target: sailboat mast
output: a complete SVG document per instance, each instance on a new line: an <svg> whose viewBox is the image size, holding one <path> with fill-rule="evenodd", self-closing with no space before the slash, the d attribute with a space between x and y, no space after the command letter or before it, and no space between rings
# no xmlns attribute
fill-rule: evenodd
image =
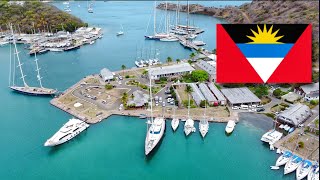
<svg viewBox="0 0 320 180"><path fill-rule="evenodd" d="M20 61L19 55L18 55L19 53L17 49L15 37L13 32L12 23L10 27L13 38L13 42L15 50L15 54L17 55L18 65L18 66L20 70L21 76L21 80L22 78L25 87L29 87L28 86L25 81L25 78L26 74L25 76L22 69L22 65L23 65Z"/></svg>
<svg viewBox="0 0 320 180"><path fill-rule="evenodd" d="M9 47L10 54L10 58L9 56L10 61L9 70L9 86L11 86L11 80L12 72L11 74L12 68L12 47L11 46L12 46L10 42L10 48Z"/></svg>
<svg viewBox="0 0 320 180"><path fill-rule="evenodd" d="M190 118L190 95L188 93L188 118Z"/></svg>
<svg viewBox="0 0 320 180"><path fill-rule="evenodd" d="M168 13L167 6L168 8L167 4L167 0L165 3L165 10L166 8L165 13L165 30L168 35Z"/></svg>
<svg viewBox="0 0 320 180"><path fill-rule="evenodd" d="M157 1L154 1L154 28L153 26L154 30L154 36L156 33L156 7Z"/></svg>
<svg viewBox="0 0 320 180"><path fill-rule="evenodd" d="M153 122L153 112L152 108L153 104L153 102L152 98L153 100L152 95L152 88L151 81L152 83L151 78L151 69L149 64L149 70L148 68L149 72L149 81L150 89L149 87L150 101L150 109L151 113L150 111L151 118L150 116L151 122L152 124Z"/></svg>
<svg viewBox="0 0 320 180"><path fill-rule="evenodd" d="M177 1L176 10L176 17L175 22L177 28L178 22L178 17L179 5L179 1Z"/></svg>
<svg viewBox="0 0 320 180"><path fill-rule="evenodd" d="M41 80L42 78L40 75L40 69L38 65L38 60L35 52L35 60L34 60L36 64L37 78L39 82L41 88L43 88Z"/></svg>

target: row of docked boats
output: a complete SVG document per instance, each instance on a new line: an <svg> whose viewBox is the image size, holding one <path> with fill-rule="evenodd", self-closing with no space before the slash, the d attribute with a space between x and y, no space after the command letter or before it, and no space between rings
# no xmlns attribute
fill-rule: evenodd
<svg viewBox="0 0 320 180"><path fill-rule="evenodd" d="M285 165L284 170L284 174L288 174L293 172L296 171L296 179L299 180L303 179L303 178L307 177L308 180L319 180L319 165L318 163L314 163L314 164L310 161L309 160L305 160L289 151L285 151L277 160L275 164L275 166L271 166L271 169L279 169L279 167Z"/></svg>
<svg viewBox="0 0 320 180"><path fill-rule="evenodd" d="M135 61L135 65L140 68L143 67L151 66L160 64L162 63L158 60L160 59L155 58L153 59L145 60Z"/></svg>

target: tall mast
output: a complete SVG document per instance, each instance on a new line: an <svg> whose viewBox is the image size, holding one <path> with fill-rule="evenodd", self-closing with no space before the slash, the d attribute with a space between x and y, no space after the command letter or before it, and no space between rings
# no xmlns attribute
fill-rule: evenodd
<svg viewBox="0 0 320 180"><path fill-rule="evenodd" d="M165 10L166 8L165 13L165 30L168 35L168 12L167 7L168 9L167 2L166 0L165 5Z"/></svg>
<svg viewBox="0 0 320 180"><path fill-rule="evenodd" d="M27 83L25 81L26 74L25 76L22 69L22 65L24 65L20 62L19 53L17 49L15 37L13 31L12 24L10 27L13 38L13 42L15 50L15 54L17 55L18 64L19 70L20 68L21 78L23 82L25 87L28 87Z"/></svg>
<svg viewBox="0 0 320 180"><path fill-rule="evenodd" d="M154 30L154 36L156 33L156 7L157 1L154 1L154 28L153 26Z"/></svg>
<svg viewBox="0 0 320 180"><path fill-rule="evenodd" d="M177 1L176 10L176 18L175 23L177 27L178 24L178 17L179 5L179 1Z"/></svg>
<svg viewBox="0 0 320 180"><path fill-rule="evenodd" d="M150 108L151 114L150 112L151 115L150 120L151 118L151 123L153 123L153 114L152 107L153 103L152 98L153 100L152 96L152 92L151 77L151 69L149 64L149 82L150 86L149 90L150 98Z"/></svg>
<svg viewBox="0 0 320 180"><path fill-rule="evenodd" d="M189 1L187 0L187 32L190 32L188 31L189 29Z"/></svg>
<svg viewBox="0 0 320 180"><path fill-rule="evenodd" d="M190 120L190 95L188 93L188 117Z"/></svg>
<svg viewBox="0 0 320 180"><path fill-rule="evenodd" d="M35 60L34 60L36 64L37 78L37 79L39 82L41 88L43 88L41 80L42 78L40 75L40 69L38 65L38 60L35 52Z"/></svg>
<svg viewBox="0 0 320 180"><path fill-rule="evenodd" d="M9 72L9 86L11 86L11 80L12 72L11 74L12 68L12 47L11 46L12 46L10 42L10 46L9 50L10 52L10 56L9 60L10 58Z"/></svg>

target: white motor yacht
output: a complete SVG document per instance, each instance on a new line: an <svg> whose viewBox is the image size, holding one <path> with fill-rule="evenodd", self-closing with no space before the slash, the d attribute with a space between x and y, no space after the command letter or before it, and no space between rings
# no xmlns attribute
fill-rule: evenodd
<svg viewBox="0 0 320 180"><path fill-rule="evenodd" d="M276 166L280 166L284 165L289 161L293 154L289 151L285 151L277 160L276 162Z"/></svg>
<svg viewBox="0 0 320 180"><path fill-rule="evenodd" d="M55 133L52 137L45 142L44 146L54 146L65 143L66 142L70 140L76 136L89 127L90 126L86 123L78 119L73 118L71 119L59 129L59 131Z"/></svg>
<svg viewBox="0 0 320 180"><path fill-rule="evenodd" d="M266 142L270 144L273 144L279 140L280 140L283 135L283 133L281 133L273 129L271 130L266 133L261 137L261 141Z"/></svg>
<svg viewBox="0 0 320 180"><path fill-rule="evenodd" d="M312 167L312 163L308 160L304 160L304 162L297 168L296 173L296 179L299 180L303 179L303 178L307 177L308 173L311 171Z"/></svg>
<svg viewBox="0 0 320 180"><path fill-rule="evenodd" d="M301 163L302 165L303 160L302 158L296 155L294 155L286 164L284 170L284 174L288 174L296 170Z"/></svg>
<svg viewBox="0 0 320 180"><path fill-rule="evenodd" d="M308 178L306 179L311 180L319 180L319 166L318 165L314 165L311 170L308 174Z"/></svg>
<svg viewBox="0 0 320 180"><path fill-rule="evenodd" d="M195 121L190 118L188 118L185 123L184 128L185 135L188 136L191 132L195 132L194 122Z"/></svg>
<svg viewBox="0 0 320 180"><path fill-rule="evenodd" d="M226 133L228 133L228 134L233 132L234 128L236 124L235 121L231 120L229 120L225 129Z"/></svg>
<svg viewBox="0 0 320 180"><path fill-rule="evenodd" d="M156 146L159 142L163 136L165 129L165 122L164 118L160 117L156 117L152 122L151 120L151 125L148 130L147 133L145 141L145 155L148 155Z"/></svg>

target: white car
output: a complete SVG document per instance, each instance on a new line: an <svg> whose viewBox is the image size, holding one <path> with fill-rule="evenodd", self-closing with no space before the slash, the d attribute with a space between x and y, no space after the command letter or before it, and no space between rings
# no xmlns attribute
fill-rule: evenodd
<svg viewBox="0 0 320 180"><path fill-rule="evenodd" d="M263 105L257 105L257 108L259 108L263 107Z"/></svg>
<svg viewBox="0 0 320 180"><path fill-rule="evenodd" d="M238 110L240 108L237 106L232 106L233 111L234 110Z"/></svg>
<svg viewBox="0 0 320 180"><path fill-rule="evenodd" d="M158 102L156 102L155 105L158 106Z"/></svg>
<svg viewBox="0 0 320 180"><path fill-rule="evenodd" d="M162 100L162 97L159 97L159 101L161 104Z"/></svg>
<svg viewBox="0 0 320 180"><path fill-rule="evenodd" d="M165 107L165 102L163 102L162 106Z"/></svg>
<svg viewBox="0 0 320 180"><path fill-rule="evenodd" d="M171 100L171 98L168 98L167 101L168 104Z"/></svg>

